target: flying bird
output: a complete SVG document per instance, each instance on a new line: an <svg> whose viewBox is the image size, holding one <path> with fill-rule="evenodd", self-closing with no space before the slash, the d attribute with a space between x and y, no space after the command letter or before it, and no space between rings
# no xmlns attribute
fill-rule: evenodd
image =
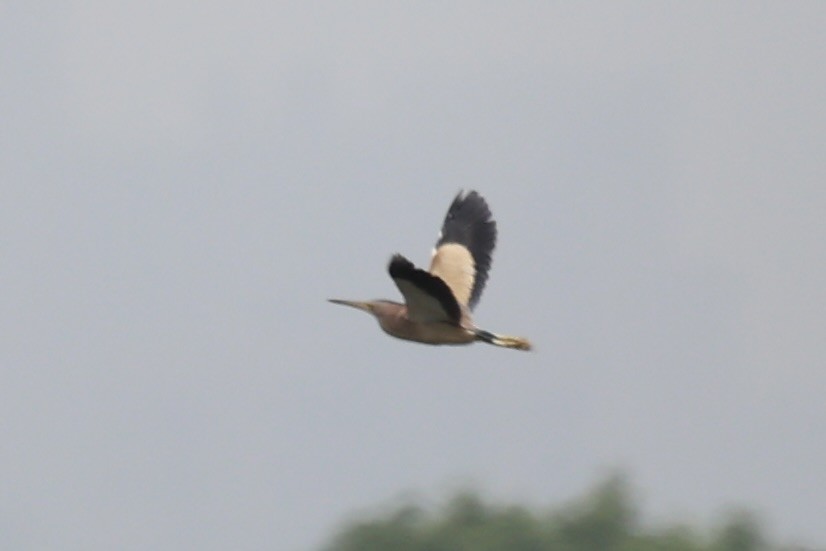
<svg viewBox="0 0 826 551"><path fill-rule="evenodd" d="M459 345L481 341L497 346L521 350L531 350L531 343L525 338L495 334L478 328L472 320L471 311L479 301L490 271L497 234L496 224L484 198L475 191L460 192L449 207L433 253L429 271L417 268L402 255L396 254L391 258L388 268L389 273L404 298L404 304L386 300L361 301L329 299L332 303L350 306L372 314L386 333L401 339L436 345L441 344Z"/></svg>

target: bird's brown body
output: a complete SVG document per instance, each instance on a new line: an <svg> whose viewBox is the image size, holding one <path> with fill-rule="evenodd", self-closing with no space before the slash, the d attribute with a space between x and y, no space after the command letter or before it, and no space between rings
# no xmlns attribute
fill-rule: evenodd
<svg viewBox="0 0 826 551"><path fill-rule="evenodd" d="M530 351L531 345L527 339L494 334L475 327L470 312L479 299L488 275L496 239L496 226L485 201L478 193L472 191L466 195L460 192L449 208L428 271L418 269L401 255L394 255L389 265L389 273L405 298L405 304L385 300L361 301L331 299L330 302L358 308L374 315L385 332L397 338L428 344L446 344L451 345L468 344L478 340L498 346Z"/></svg>
<svg viewBox="0 0 826 551"><path fill-rule="evenodd" d="M461 323L457 325L449 322L437 321L426 323L418 323L411 320L408 315L408 309L406 305L385 301L378 301L374 311L382 329L390 335L402 339L428 344L469 344L477 339L473 330ZM462 316L467 319L463 320L472 327L469 316Z"/></svg>

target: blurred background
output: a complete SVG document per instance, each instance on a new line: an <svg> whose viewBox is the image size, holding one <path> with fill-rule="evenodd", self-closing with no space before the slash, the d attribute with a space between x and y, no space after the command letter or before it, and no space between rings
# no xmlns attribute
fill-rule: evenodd
<svg viewBox="0 0 826 551"><path fill-rule="evenodd" d="M629 473L648 518L709 523L735 502L756 510L777 539L826 546L826 371L824 367L826 312L826 106L826 5L819 3L428 3L142 2L131 5L91 0L54 3L0 2L0 547L7 549L317 549L353 513L408 493L438 498L468 485L508 502L543 505L575 499L613 468ZM367 315L326 304L325 298L398 298L385 264L396 251L425 266L448 204L458 190L474 188L487 197L499 225L499 246L476 320L487 329L530 337L538 349L530 355L491 347L429 347L390 339Z"/></svg>

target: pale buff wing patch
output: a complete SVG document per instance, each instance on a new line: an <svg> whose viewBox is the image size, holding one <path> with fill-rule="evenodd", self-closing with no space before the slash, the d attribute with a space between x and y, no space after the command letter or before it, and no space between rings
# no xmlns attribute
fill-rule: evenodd
<svg viewBox="0 0 826 551"><path fill-rule="evenodd" d="M445 243L435 249L431 262L430 273L442 279L449 287L457 301L463 306L467 306L473 289L476 273L474 260L469 250L464 246L457 243Z"/></svg>

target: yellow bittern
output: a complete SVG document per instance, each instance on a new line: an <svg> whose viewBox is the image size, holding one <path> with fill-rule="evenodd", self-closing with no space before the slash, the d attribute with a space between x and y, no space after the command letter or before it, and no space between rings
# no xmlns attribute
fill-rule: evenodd
<svg viewBox="0 0 826 551"><path fill-rule="evenodd" d="M522 350L531 350L531 343L524 338L496 334L477 328L469 313L479 301L488 277L497 235L496 225L485 199L474 190L466 194L460 192L449 207L432 257L429 272L417 268L399 253L393 256L388 266L389 274L404 297L405 305L386 300L358 301L330 299L330 302L354 307L374 315L385 332L397 338L429 344L465 344L481 341L498 346Z"/></svg>

